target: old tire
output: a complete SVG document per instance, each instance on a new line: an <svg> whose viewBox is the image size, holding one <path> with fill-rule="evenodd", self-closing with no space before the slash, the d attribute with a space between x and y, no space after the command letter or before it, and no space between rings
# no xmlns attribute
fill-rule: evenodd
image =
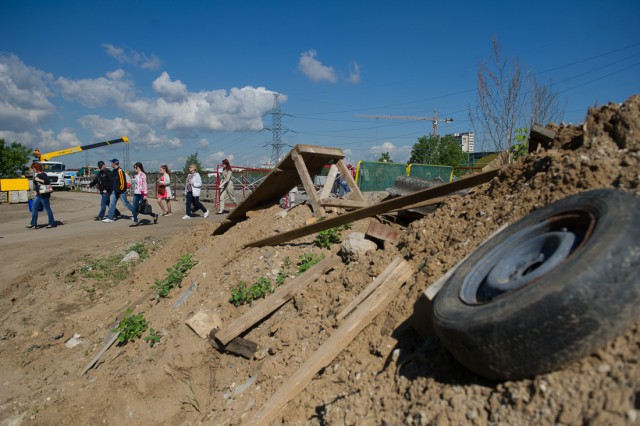
<svg viewBox="0 0 640 426"><path fill-rule="evenodd" d="M462 262L436 296L433 307L434 327L443 344L458 361L476 374L493 380L520 379L555 370L594 352L625 330L639 318L640 310L640 199L631 194L616 190L595 190L571 196L533 212L492 238Z"/></svg>

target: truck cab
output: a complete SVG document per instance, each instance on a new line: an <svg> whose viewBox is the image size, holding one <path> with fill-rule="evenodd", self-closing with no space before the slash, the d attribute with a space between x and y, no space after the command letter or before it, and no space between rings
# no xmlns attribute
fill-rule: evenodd
<svg viewBox="0 0 640 426"><path fill-rule="evenodd" d="M47 175L49 177L51 186L55 188L63 189L66 187L65 180L65 170L66 168L64 164L60 162L48 161L41 162L43 170Z"/></svg>

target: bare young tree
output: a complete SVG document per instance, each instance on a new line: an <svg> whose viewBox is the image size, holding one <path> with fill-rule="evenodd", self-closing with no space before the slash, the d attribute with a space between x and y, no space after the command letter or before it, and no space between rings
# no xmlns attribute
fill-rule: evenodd
<svg viewBox="0 0 640 426"><path fill-rule="evenodd" d="M509 151L516 135L516 129L524 127L530 130L534 123L545 124L551 120L560 118L562 114L559 105L557 92L553 91L551 82L547 85L540 84L534 74L526 71L524 73L517 57L513 58L505 57L497 40L493 37L492 44L492 53L488 61L479 63L477 77L477 104L469 109L469 116L478 138L484 144L489 143L494 146L496 151Z"/></svg>

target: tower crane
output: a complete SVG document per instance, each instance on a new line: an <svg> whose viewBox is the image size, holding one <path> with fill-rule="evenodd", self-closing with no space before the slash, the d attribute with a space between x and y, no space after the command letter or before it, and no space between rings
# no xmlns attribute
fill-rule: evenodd
<svg viewBox="0 0 640 426"><path fill-rule="evenodd" d="M357 114L353 116L358 117L364 118L385 119L408 120L415 121L433 121L433 134L437 136L438 134L438 122L442 122L449 123L453 121L453 118L438 118L437 112L435 109L433 117L407 116L381 115L377 115Z"/></svg>

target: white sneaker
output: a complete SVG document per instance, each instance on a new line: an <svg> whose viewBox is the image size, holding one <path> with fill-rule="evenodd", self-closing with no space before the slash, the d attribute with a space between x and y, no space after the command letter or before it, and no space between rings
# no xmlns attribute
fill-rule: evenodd
<svg viewBox="0 0 640 426"><path fill-rule="evenodd" d="M186 215L181 218L183 219L191 219L191 216Z"/></svg>
<svg viewBox="0 0 640 426"><path fill-rule="evenodd" d="M204 218L207 218L209 215L209 211L207 210L204 214Z"/></svg>
<svg viewBox="0 0 640 426"><path fill-rule="evenodd" d="M101 221L104 223L113 223L114 221L114 220L107 218L106 218Z"/></svg>

